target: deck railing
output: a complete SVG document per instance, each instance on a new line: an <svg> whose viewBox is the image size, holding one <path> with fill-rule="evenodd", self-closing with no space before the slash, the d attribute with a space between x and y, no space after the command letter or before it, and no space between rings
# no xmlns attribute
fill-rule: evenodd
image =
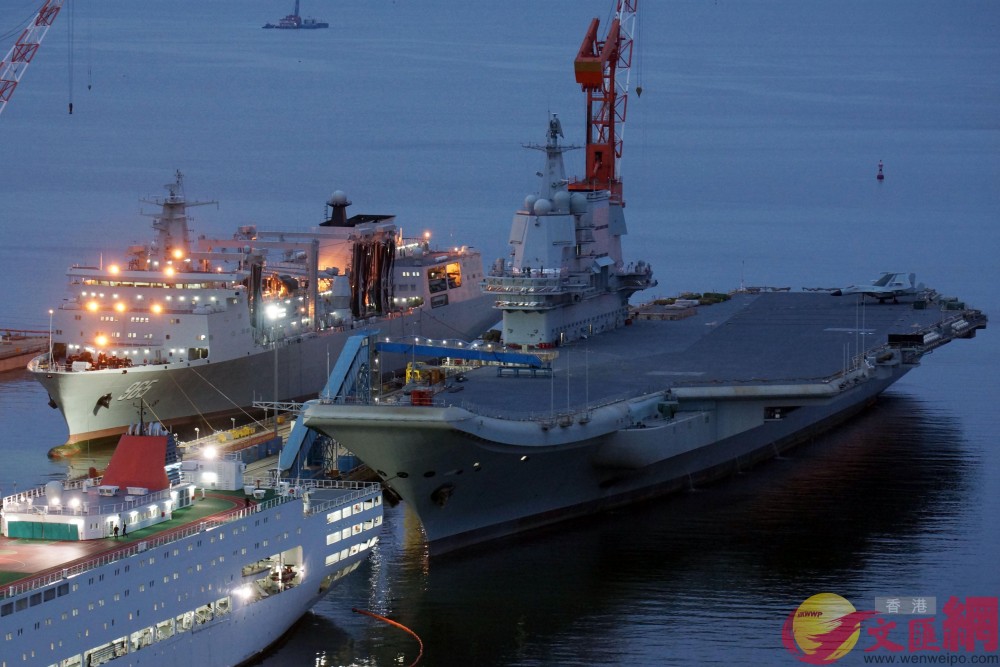
<svg viewBox="0 0 1000 667"><path fill-rule="evenodd" d="M36 488L3 498L3 507L5 511L23 513L34 511L40 514L75 516L104 515L123 512L136 507L153 504L171 498L171 493L178 491L176 486L171 488L125 500L114 504L98 503L88 503L75 506L41 504L37 505L26 502L45 495L45 488ZM67 485L64 490L83 487L80 485ZM102 496L101 501L110 497ZM95 488L100 485L95 485L90 488Z"/></svg>
<svg viewBox="0 0 1000 667"><path fill-rule="evenodd" d="M69 578L142 552L182 540L192 535L214 529L255 514L295 500L298 496L276 496L254 506L234 510L221 516L207 517L149 539L138 541L128 546L108 552L61 569L0 588L0 599L9 599ZM296 483L289 482L294 488L343 489L349 492L335 499L311 504L308 515L326 511L336 506L349 504L371 493L379 485L374 483L325 480L301 480ZM275 488L271 485L265 488Z"/></svg>

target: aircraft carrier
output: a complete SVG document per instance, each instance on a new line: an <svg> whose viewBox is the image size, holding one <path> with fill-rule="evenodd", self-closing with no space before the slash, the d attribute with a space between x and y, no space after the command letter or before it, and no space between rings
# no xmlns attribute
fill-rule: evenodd
<svg viewBox="0 0 1000 667"><path fill-rule="evenodd" d="M434 554L663 494L683 490L744 470L856 415L936 349L954 340L971 338L988 323L985 314L956 299L945 298L904 272L864 289L748 290L632 307L631 295L656 285L651 265L622 257L621 238L626 232L622 186L617 165L621 147L609 109L625 108L615 81L620 52L630 51L634 18L625 3L601 43L594 20L576 59L577 82L589 93L585 178L566 179L563 162L562 125L557 116L550 117L545 144L527 146L545 153L539 193L528 195L514 216L509 235L510 257L497 260L481 285L502 315L502 344L453 348L422 339L386 340L386 331L350 339L323 394L305 408L304 425L332 436L367 463L419 516ZM413 357L409 383L402 391L384 392L378 358L388 352ZM438 369L417 366L417 356L445 360ZM295 449L282 453L283 467L294 459Z"/></svg>

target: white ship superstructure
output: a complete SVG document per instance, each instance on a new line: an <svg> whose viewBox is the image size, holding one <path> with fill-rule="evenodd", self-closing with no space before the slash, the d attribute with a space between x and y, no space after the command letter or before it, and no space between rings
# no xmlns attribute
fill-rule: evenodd
<svg viewBox="0 0 1000 667"><path fill-rule="evenodd" d="M410 240L402 238L392 215L346 215L347 198L339 191L329 200L330 216L324 224L302 231L265 231L244 225L231 238L194 237L186 209L207 203L186 201L179 172L166 197L148 200L160 209L153 217L154 238L149 244L132 246L120 261L107 260L96 266L74 266L68 270L69 296L53 313L51 349L31 362L29 369L48 391L51 405L62 411L69 429L69 442L115 435L139 420L138 409L176 430L179 426L224 429L233 415L243 422L254 400L294 400L315 396L327 377L329 359L335 358L353 327L374 323L387 332L442 338L473 339L496 321L488 300L477 290L483 274L480 253L470 248L435 249L426 237Z"/></svg>
<svg viewBox="0 0 1000 667"><path fill-rule="evenodd" d="M165 436L127 436L114 455L125 454L113 480L114 457L104 478L66 485L57 482L4 498L0 602L0 666L79 667L107 664L121 667L196 664L229 667L246 662L281 638L293 624L342 577L359 568L377 542L382 520L382 499L379 484L243 477L239 461L193 460L171 466L179 475L167 482L161 462L159 476L139 471L168 446ZM237 480L237 491L224 491L226 480Z"/></svg>

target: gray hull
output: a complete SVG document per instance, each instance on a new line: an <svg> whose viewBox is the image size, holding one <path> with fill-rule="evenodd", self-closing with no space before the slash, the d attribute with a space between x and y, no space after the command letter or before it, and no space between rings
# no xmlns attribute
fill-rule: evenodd
<svg viewBox="0 0 1000 667"><path fill-rule="evenodd" d="M744 470L842 422L869 405L909 369L900 369L885 379L873 381L824 406L799 409L787 418L771 422L712 443L709 424L726 418L724 405L718 413L704 412L689 415L675 423L626 430L587 437L599 415L592 415L591 422L561 427L580 439L569 445L549 449L489 442L464 430L481 419L453 408L426 409L420 420L407 416L395 420L388 409L361 412L355 407L350 417L337 418L333 432L369 465L387 474L388 484L413 506L422 522L433 553L439 553L696 486ZM663 459L647 465L629 466L624 455L617 460L607 453L624 438L634 450L661 451ZM340 406L311 407L307 425L323 424Z"/></svg>
<svg viewBox="0 0 1000 667"><path fill-rule="evenodd" d="M863 315L853 300L841 300L826 294L774 293L756 296L738 295L729 303L708 307L681 321L647 321L560 351L552 378L512 377L488 366L469 372L460 392L440 391L430 407L383 400L362 405L348 401L314 400L305 411L305 424L335 437L372 467L420 515L432 553L439 553L702 484L738 472L829 429L872 404L880 394L919 363L924 355L953 339L971 337L986 321L980 312L915 308L913 303L872 306ZM863 361L855 366L844 356L845 345L862 344ZM572 404L588 388L586 403Z"/></svg>

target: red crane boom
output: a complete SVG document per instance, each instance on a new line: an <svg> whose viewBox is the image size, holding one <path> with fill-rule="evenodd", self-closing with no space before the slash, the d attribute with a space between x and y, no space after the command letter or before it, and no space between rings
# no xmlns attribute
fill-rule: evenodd
<svg viewBox="0 0 1000 667"><path fill-rule="evenodd" d="M617 0L615 15L603 39L598 38L599 19L593 19L586 33L574 63L576 79L587 96L587 119L586 172L584 180L570 185L573 190L609 189L612 201L623 205L620 160L622 156L624 122L626 118L629 78L633 52L633 38L638 0Z"/></svg>
<svg viewBox="0 0 1000 667"><path fill-rule="evenodd" d="M64 0L46 0L29 25L22 33L0 64L0 115L5 108L20 80L39 48L42 40L62 7Z"/></svg>

